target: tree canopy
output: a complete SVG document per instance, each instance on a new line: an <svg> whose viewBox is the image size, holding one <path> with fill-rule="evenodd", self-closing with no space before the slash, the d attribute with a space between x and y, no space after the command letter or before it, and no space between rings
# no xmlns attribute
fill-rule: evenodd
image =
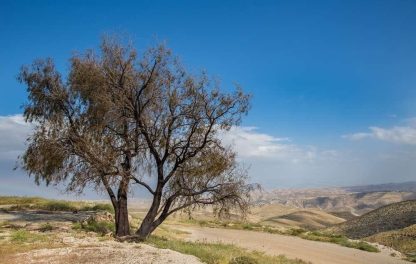
<svg viewBox="0 0 416 264"><path fill-rule="evenodd" d="M54 66L52 59L37 60L30 66L22 68L18 79L27 86L28 102L24 107L24 115L27 121L33 123L35 128L28 141L28 147L22 158L23 166L34 177L36 182L56 183L65 182L69 191L82 192L86 186L106 189L116 213L116 236L130 235L127 206L128 194L133 183L147 190L152 196L152 203L136 234L140 238L145 238L152 232L172 213L190 207L212 205L218 214L227 214L232 209L244 212L248 205L248 196L252 186L247 183L247 172L236 162L236 154L231 147L221 143L221 134L238 124L249 109L250 96L237 87L233 92L224 92L217 81L211 79L204 73L195 75L187 71L169 49L161 45L149 49L140 56L131 45L125 45L113 38L105 38L102 43L99 51L90 51L75 55L70 60L70 71L64 79Z"/></svg>

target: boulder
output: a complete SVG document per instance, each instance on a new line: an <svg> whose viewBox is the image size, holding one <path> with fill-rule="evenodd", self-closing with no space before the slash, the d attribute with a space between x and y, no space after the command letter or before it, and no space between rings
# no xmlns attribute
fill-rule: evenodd
<svg viewBox="0 0 416 264"><path fill-rule="evenodd" d="M101 212L94 214L90 216L82 221L81 221L82 223L89 222L112 222L114 221L114 217L111 213L107 212Z"/></svg>

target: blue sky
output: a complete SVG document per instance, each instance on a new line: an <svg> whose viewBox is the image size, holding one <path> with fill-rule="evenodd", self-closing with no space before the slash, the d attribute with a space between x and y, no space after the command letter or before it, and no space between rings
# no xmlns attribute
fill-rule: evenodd
<svg viewBox="0 0 416 264"><path fill-rule="evenodd" d="M36 1L11 1L1 0L0 5L0 111L0 129L5 135L0 147L0 183L28 185L26 193L32 193L31 182L23 172L9 172L12 154L18 153L24 143L16 143L16 147L6 147L13 139L6 138L16 129L22 132L18 118L26 98L25 90L15 79L21 65L30 63L36 58L53 57L62 73L67 70L69 57L74 52L97 47L103 34L114 33L128 35L140 51L153 44L164 41L179 56L187 67L195 71L206 69L208 73L221 79L225 90L237 82L253 95L252 109L241 127L233 130L231 135L225 136L238 149L242 162L251 165L250 174L253 180L273 188L363 184L409 180L416 179L413 159L416 155L416 103L416 1L181 1ZM0 184L0 192L7 192L5 188Z"/></svg>

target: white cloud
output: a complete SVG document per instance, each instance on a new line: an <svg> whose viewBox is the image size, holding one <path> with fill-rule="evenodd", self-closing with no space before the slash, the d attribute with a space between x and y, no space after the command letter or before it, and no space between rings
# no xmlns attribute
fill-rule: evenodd
<svg viewBox="0 0 416 264"><path fill-rule="evenodd" d="M266 134L257 132L257 127L232 127L231 130L223 134L222 138L225 144L233 146L241 157L268 157L276 155L276 154L286 152L291 150L291 146L288 144L282 144L282 142L287 142L290 140L286 138L279 138Z"/></svg>
<svg viewBox="0 0 416 264"><path fill-rule="evenodd" d="M326 151L321 151L312 146L300 146L293 144L289 138L285 137L278 137L259 132L256 127L233 127L231 130L222 135L223 142L227 145L232 145L240 158L247 160L255 159L272 160L283 162L299 163L302 162L311 162L319 159L323 157L333 157L337 154L334 150Z"/></svg>
<svg viewBox="0 0 416 264"><path fill-rule="evenodd" d="M410 145L416 145L416 124L415 119L408 119L405 126L396 126L389 128L383 128L374 126L369 128L369 132L363 132L345 135L343 137L354 141L359 140L370 138L388 142L403 144Z"/></svg>
<svg viewBox="0 0 416 264"><path fill-rule="evenodd" d="M32 128L30 124L26 123L21 115L12 115L8 116L0 116L0 160L16 160L18 155L20 155L23 151L25 146L25 142L30 133Z"/></svg>
<svg viewBox="0 0 416 264"><path fill-rule="evenodd" d="M266 188L300 187L352 185L397 181L405 181L414 178L416 151L402 144L388 144L382 149L362 144L358 146L353 144L332 150L310 145L301 145L286 137L279 137L261 132L255 127L233 127L230 131L221 135L223 142L234 146L240 161L250 167L249 173L251 181L260 183ZM0 194L17 194L36 195L40 187L35 186L32 179L28 178L25 172L12 170L16 163L18 155L22 154L25 148L25 142L32 129L30 124L25 123L21 114L11 116L0 116ZM405 125L388 128L373 127L367 132L353 134L344 137L354 140L360 140L371 138L407 144L416 144L416 119L406 121ZM44 194L55 195L56 191L50 188L43 188ZM86 191L90 196L93 191ZM8 186L14 187L13 192Z"/></svg>

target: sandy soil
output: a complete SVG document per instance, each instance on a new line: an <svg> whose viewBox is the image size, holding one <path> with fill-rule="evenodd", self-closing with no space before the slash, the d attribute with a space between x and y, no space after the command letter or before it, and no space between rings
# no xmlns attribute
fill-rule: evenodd
<svg viewBox="0 0 416 264"><path fill-rule="evenodd" d="M343 247L335 244L306 240L296 237L273 234L259 232L239 230L181 226L176 228L191 233L187 238L191 241L201 241L230 243L252 250L262 251L268 254L277 255L284 255L289 258L293 259L297 258L317 264L400 264L411 263L400 259L390 256L391 250L387 248L382 248L382 252L378 253L372 253L350 248Z"/></svg>

